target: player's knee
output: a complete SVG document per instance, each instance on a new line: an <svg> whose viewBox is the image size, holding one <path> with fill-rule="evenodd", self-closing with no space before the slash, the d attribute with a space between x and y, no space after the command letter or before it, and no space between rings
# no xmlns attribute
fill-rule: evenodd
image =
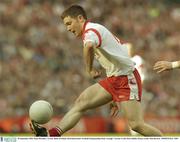
<svg viewBox="0 0 180 142"><path fill-rule="evenodd" d="M84 99L82 97L78 98L75 102L74 107L75 108L79 111L86 111L84 110L88 109L88 101Z"/></svg>
<svg viewBox="0 0 180 142"><path fill-rule="evenodd" d="M141 130L143 125L143 122L137 121L132 121L128 123L130 124L129 125L132 130L137 132Z"/></svg>

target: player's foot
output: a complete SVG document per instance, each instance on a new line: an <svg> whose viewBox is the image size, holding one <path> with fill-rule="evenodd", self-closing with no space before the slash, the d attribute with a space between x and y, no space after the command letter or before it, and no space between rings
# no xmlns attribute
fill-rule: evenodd
<svg viewBox="0 0 180 142"><path fill-rule="evenodd" d="M44 137L42 136L48 136L48 132L47 132L46 128L45 128L41 126L37 123L34 121L32 119L30 125L29 123L30 127L30 128L34 134L38 137L42 137L40 136Z"/></svg>

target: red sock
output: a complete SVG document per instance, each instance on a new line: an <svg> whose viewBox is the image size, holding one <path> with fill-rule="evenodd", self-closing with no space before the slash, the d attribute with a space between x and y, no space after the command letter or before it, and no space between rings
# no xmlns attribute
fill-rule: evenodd
<svg viewBox="0 0 180 142"><path fill-rule="evenodd" d="M49 132L50 137L54 137L61 136L63 132L59 127L57 127L50 129Z"/></svg>

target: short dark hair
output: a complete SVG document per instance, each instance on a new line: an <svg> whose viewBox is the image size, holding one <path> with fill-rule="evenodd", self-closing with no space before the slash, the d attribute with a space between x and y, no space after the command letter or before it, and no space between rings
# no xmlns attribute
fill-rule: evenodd
<svg viewBox="0 0 180 142"><path fill-rule="evenodd" d="M63 19L68 16L73 17L71 18L75 18L79 15L83 15L81 16L85 17L83 18L87 20L87 16L85 11L81 6L77 5L71 5L70 7L65 10L64 11L61 15L62 20Z"/></svg>

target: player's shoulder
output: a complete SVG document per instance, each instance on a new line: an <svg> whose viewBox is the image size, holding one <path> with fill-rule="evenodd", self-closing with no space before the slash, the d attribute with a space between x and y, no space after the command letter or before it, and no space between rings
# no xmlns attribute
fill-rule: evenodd
<svg viewBox="0 0 180 142"><path fill-rule="evenodd" d="M90 29L91 28L99 30L105 30L106 28L102 25L98 23L89 22L87 25L86 29Z"/></svg>

